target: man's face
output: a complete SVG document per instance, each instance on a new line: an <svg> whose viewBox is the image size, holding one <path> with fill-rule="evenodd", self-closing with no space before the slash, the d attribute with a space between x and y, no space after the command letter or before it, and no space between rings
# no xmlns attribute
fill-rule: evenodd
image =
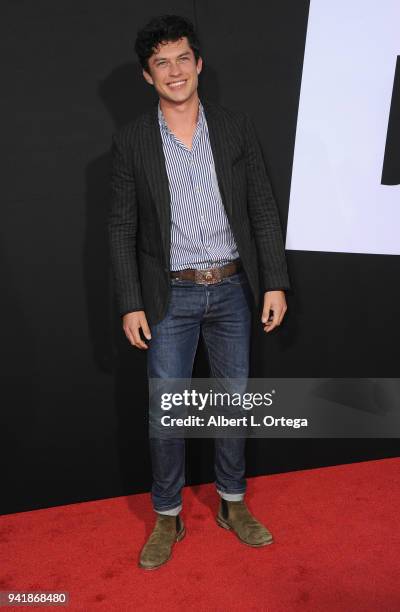
<svg viewBox="0 0 400 612"><path fill-rule="evenodd" d="M202 60L200 56L197 65L193 51L189 46L187 38L184 37L174 42L169 40L166 44L160 44L148 61L149 67L149 72L143 70L143 75L147 82L154 86L160 98L163 98L172 102L181 103L189 99L197 89L198 85L198 74L200 74L202 67Z"/></svg>

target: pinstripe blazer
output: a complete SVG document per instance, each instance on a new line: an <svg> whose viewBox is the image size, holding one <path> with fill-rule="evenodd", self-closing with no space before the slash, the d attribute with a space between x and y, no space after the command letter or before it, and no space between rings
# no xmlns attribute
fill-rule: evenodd
<svg viewBox="0 0 400 612"><path fill-rule="evenodd" d="M158 100L151 109L115 133L112 139L111 199L108 217L108 226L112 267L117 305L120 315L144 309L149 325L159 322L165 316L170 294L170 195L157 111ZM278 212L260 147L252 121L246 113L233 111L202 98L221 196L256 306L260 303L260 293L270 289L290 289L284 247Z"/></svg>

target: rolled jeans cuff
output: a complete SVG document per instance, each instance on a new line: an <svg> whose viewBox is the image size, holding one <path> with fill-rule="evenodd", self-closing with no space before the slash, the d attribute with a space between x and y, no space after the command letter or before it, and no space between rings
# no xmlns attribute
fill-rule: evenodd
<svg viewBox="0 0 400 612"><path fill-rule="evenodd" d="M244 498L245 494L244 492L240 493L229 493L223 492L217 489L217 491L221 497L221 498L226 500L227 501L240 501Z"/></svg>
<svg viewBox="0 0 400 612"><path fill-rule="evenodd" d="M165 510L155 510L158 514L162 514L171 516L175 516L179 514L181 512L182 508L182 504L179 505L174 508Z"/></svg>

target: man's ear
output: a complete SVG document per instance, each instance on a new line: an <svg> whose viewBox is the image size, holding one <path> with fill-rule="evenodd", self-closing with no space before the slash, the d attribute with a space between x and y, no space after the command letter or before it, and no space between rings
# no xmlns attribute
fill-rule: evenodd
<svg viewBox="0 0 400 612"><path fill-rule="evenodd" d="M147 82L151 85L155 85L154 84L153 80L150 74L144 69L142 71L143 76Z"/></svg>
<svg viewBox="0 0 400 612"><path fill-rule="evenodd" d="M199 75L201 71L203 66L203 62L201 56L199 56L197 63L197 74Z"/></svg>

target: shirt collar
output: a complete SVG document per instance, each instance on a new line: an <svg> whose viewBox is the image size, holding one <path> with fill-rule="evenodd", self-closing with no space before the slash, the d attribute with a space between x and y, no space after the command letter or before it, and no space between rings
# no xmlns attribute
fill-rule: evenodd
<svg viewBox="0 0 400 612"><path fill-rule="evenodd" d="M166 122L160 106L160 100L158 103L158 118L160 127L165 131L169 133L170 133L170 131ZM199 127L201 128L204 122L204 108L199 98L199 108L198 119L196 129Z"/></svg>

